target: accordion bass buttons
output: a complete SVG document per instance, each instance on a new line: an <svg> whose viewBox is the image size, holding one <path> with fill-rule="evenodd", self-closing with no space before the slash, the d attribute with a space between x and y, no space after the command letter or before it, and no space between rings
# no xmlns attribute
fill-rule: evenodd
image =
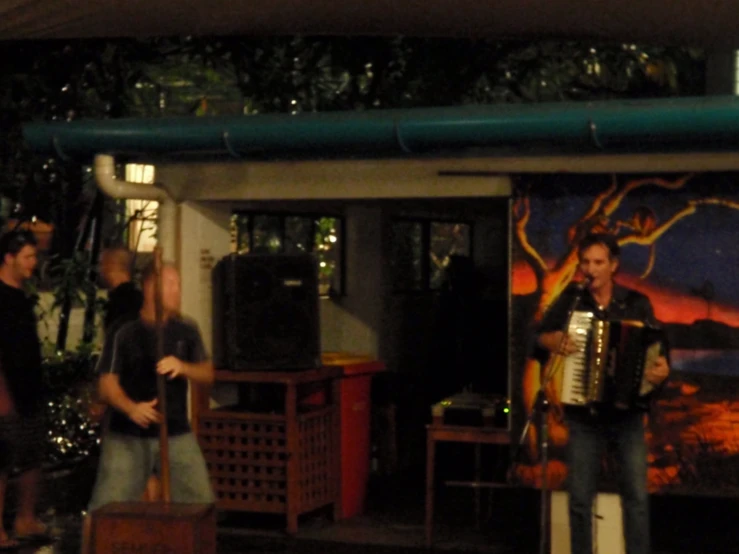
<svg viewBox="0 0 739 554"><path fill-rule="evenodd" d="M609 323L601 320L593 322L592 329L593 336L592 341L592 346L593 350L589 370L589 378L588 402L594 402L602 400L603 388L603 373L605 372L607 364L607 352Z"/></svg>

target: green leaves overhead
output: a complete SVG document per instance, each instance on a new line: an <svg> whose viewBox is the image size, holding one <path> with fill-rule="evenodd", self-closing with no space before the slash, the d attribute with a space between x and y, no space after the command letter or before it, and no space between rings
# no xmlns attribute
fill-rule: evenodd
<svg viewBox="0 0 739 554"><path fill-rule="evenodd" d="M68 119L177 114L294 112L451 105L472 103L530 102L603 98L703 94L703 53L689 49L652 47L627 44L599 44L571 41L511 42L404 38L284 37L256 39L187 37L170 39L3 44L0 103L17 119Z"/></svg>

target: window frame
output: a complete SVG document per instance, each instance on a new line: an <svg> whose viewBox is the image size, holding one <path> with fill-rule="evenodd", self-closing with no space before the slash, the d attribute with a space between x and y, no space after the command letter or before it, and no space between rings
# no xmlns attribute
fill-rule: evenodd
<svg viewBox="0 0 739 554"><path fill-rule="evenodd" d="M454 224L467 225L469 229L469 252L468 257L474 260L474 222L467 219L448 217L393 216L390 220L391 229L390 234L392 238L392 226L397 223L421 224L421 286L418 288L407 288L397 287L395 282L394 275L392 277L392 292L395 294L408 294L435 293L441 289L431 287L431 262L430 258L431 250L431 229L433 224ZM391 264L395 261L391 258L390 262Z"/></svg>
<svg viewBox="0 0 739 554"><path fill-rule="evenodd" d="M339 246L338 251L339 258L338 263L338 269L340 273L338 281L339 291L331 287L328 293L318 293L322 297L344 297L346 293L346 221L343 215L330 212L262 210L254 209L231 209L230 221L235 217L248 216L249 254L254 250L254 216L278 217L280 221L279 233L281 245L281 251L275 254L284 254L286 230L286 223L288 218L302 218L311 220L311 237L315 238L316 228L316 220L322 218L332 218L340 221L340 229L338 233ZM310 254L316 254L315 242L311 242ZM236 243L232 245L233 251L238 252L238 234L237 232Z"/></svg>

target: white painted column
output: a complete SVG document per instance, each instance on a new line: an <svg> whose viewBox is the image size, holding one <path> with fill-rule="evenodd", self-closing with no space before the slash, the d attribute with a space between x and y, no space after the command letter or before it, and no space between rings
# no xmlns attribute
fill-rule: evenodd
<svg viewBox="0 0 739 554"><path fill-rule="evenodd" d="M230 235L229 230L230 212L227 206L219 207L191 202L181 204L179 212L179 239L177 263L180 269L182 284L182 315L193 319L198 325L207 351L212 354L213 311L212 268L222 258L230 253ZM218 403L228 403L236 393L233 387L222 387L218 385L213 387L212 396L221 399Z"/></svg>

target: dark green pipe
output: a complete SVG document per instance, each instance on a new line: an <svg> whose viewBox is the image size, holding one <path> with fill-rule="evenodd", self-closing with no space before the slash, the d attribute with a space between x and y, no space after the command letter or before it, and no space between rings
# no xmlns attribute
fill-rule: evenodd
<svg viewBox="0 0 739 554"><path fill-rule="evenodd" d="M646 143L699 145L705 143L739 144L739 99L733 96L643 100L452 107L448 108L331 112L292 115L284 114L100 120L44 123L30 123L24 126L24 135L31 148L40 153L78 159L89 159L97 153L124 154L162 154L209 153L247 156L254 152L288 155L293 152L321 156L343 151L417 153L443 149L512 146L531 143L572 144L588 148L605 148L620 145L638 146Z"/></svg>

